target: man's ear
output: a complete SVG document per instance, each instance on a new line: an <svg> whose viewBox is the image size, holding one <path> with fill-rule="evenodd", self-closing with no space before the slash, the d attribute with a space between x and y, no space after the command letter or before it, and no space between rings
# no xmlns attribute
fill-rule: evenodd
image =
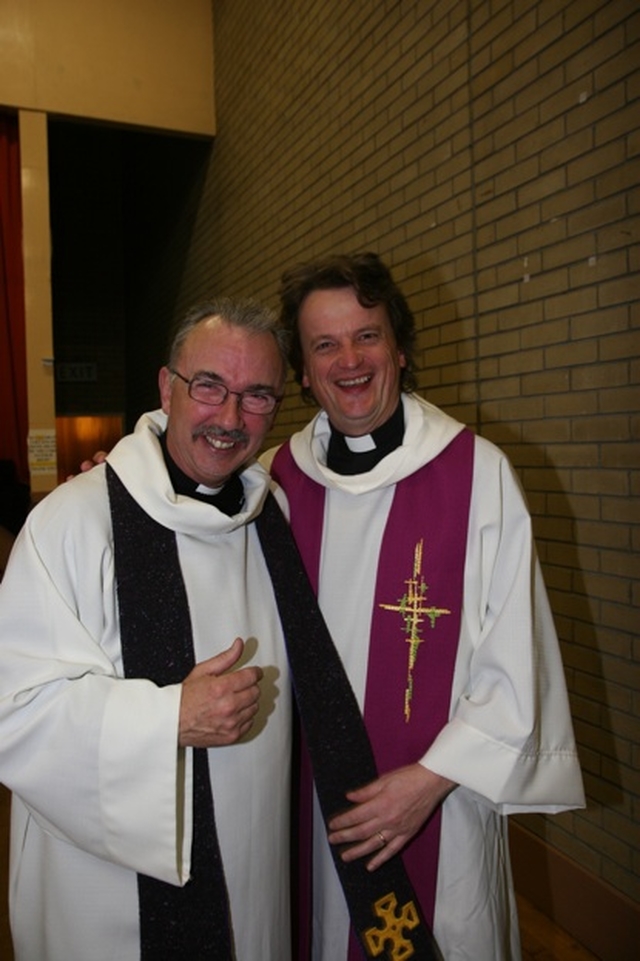
<svg viewBox="0 0 640 961"><path fill-rule="evenodd" d="M158 378L161 406L164 413L168 415L170 411L173 382L173 376L167 366L163 366L159 372Z"/></svg>

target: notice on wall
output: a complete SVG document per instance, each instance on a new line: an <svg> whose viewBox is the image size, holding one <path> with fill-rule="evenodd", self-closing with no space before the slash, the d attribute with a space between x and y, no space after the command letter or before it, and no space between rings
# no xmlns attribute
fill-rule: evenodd
<svg viewBox="0 0 640 961"><path fill-rule="evenodd" d="M56 429L34 429L29 431L28 438L28 454L30 471L32 475L57 473Z"/></svg>

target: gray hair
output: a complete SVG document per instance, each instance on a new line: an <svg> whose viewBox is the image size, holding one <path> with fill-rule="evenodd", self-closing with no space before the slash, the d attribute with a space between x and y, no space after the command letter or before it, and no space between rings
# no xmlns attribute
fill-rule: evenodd
<svg viewBox="0 0 640 961"><path fill-rule="evenodd" d="M170 348L168 366L172 368L176 366L184 343L191 332L198 324L215 317L230 325L256 334L267 333L273 336L281 358L285 376L288 366L288 354L290 335L271 309L252 300L235 300L225 297L220 297L198 304L191 308L177 328Z"/></svg>

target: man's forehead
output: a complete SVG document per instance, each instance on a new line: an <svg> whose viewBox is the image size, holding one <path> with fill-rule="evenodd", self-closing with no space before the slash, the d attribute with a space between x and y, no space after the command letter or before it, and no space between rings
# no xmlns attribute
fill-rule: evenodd
<svg viewBox="0 0 640 961"><path fill-rule="evenodd" d="M268 331L256 331L246 327L226 321L223 317L213 315L197 323L186 337L183 344L183 351L191 349L199 351L206 348L211 343L213 352L218 349L224 350L231 348L261 357L266 355L265 344L275 340Z"/></svg>
<svg viewBox="0 0 640 961"><path fill-rule="evenodd" d="M189 332L184 342L187 342L198 337L206 337L210 335L224 334L226 330L232 331L234 327L218 315L212 314L198 321Z"/></svg>
<svg viewBox="0 0 640 961"><path fill-rule="evenodd" d="M275 338L269 331L256 331L239 325L231 324L216 315L196 325L185 340L180 355L180 360L188 362L192 370L190 375L203 374L212 376L219 380L225 380L229 365L235 368L235 362L244 367L248 365L260 371L259 382L279 383L286 375L286 369Z"/></svg>
<svg viewBox="0 0 640 961"><path fill-rule="evenodd" d="M351 331L386 328L392 325L385 305L381 303L370 305L363 305L355 297L355 292L350 288L344 288L354 294L350 304L342 298L319 297L311 301L309 296L301 305L298 318L299 330L305 330L314 327L314 334L319 333L321 329L326 333L332 333L343 327L347 326ZM343 289L336 289L336 293L340 294Z"/></svg>
<svg viewBox="0 0 640 961"><path fill-rule="evenodd" d="M218 316L212 315L212 316L201 319L189 329L183 337L180 347L180 354L183 355L191 349L197 344L199 349L209 340L217 337L224 331L224 327L228 326Z"/></svg>
<svg viewBox="0 0 640 961"><path fill-rule="evenodd" d="M300 304L300 312L304 311L306 307L320 303L325 305L350 304L353 308L367 311L381 309L386 313L386 306L382 300L375 303L368 303L362 299L358 289L349 285L337 287L318 287L311 290L305 295Z"/></svg>

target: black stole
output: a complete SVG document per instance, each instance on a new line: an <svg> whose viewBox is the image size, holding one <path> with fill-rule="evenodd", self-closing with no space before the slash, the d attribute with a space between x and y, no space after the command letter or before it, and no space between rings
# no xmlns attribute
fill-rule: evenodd
<svg viewBox="0 0 640 961"><path fill-rule="evenodd" d="M188 602L180 567L175 534L150 518L130 495L108 463L106 469L111 510L121 639L125 678L149 678L159 686L182 682L195 664L195 659ZM191 877L183 888L140 874L138 880L141 949L141 961L201 961L206 958L229 961L234 957L228 896L217 836L206 748L193 749L194 782L193 793L193 836Z"/></svg>
<svg viewBox="0 0 640 961"><path fill-rule="evenodd" d="M284 632L296 699L312 763L319 801L326 821L346 807L345 793L349 788L375 780L378 774L368 734L356 699L321 613L289 527L272 495L268 496L256 525L271 578ZM421 910L401 858L397 855L373 872L367 871L363 858L349 864L342 861L336 848L332 847L333 858L348 904L353 926L366 957L380 957L386 945L391 945L388 957L413 957L422 961L440 961L441 954Z"/></svg>

